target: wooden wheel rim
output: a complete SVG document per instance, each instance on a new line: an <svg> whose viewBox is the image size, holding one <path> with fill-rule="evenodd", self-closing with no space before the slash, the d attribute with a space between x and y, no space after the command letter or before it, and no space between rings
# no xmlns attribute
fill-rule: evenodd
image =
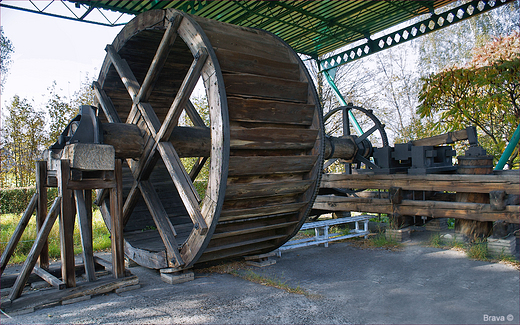
<svg viewBox="0 0 520 325"><path fill-rule="evenodd" d="M299 57L280 39L270 33L211 21L171 10L150 11L138 16L125 27L113 42L112 49L137 70L142 69L143 59L133 52L147 53L147 47L140 48L140 42L147 44L159 29L164 37L176 21L176 32L191 55L189 60L195 62L203 51L208 57L199 72L204 81L209 108L211 135L210 173L206 194L200 210L207 225L207 230L193 229L179 248L178 256L168 251L168 244L163 235L167 253L168 266L187 268L195 263L230 257L267 252L280 246L296 233L310 210L319 184L323 152L323 129L322 114L312 81ZM170 112L165 112L160 103L164 96L150 96L150 102L158 121L142 120L145 114L154 115L139 105L139 88L132 93L125 76L118 71L119 89L113 88L116 60L108 52L96 88L98 100L109 122L117 122L110 110L110 98L114 101L115 111L131 117L126 120L146 129L148 136L148 149L137 164L153 160L155 148L166 164L163 141L161 132L168 129ZM127 199L138 190L145 196L155 196L152 182L146 186L150 172L144 176L132 170L136 181L127 192ZM241 42L252 44L257 52L243 54L244 47L233 47ZM124 102L120 100L122 83L131 96ZM258 69L263 65L276 65L276 74ZM148 267L163 268L163 264L148 264L146 260L136 262ZM152 215L156 201L144 198ZM146 73L140 71L137 79L146 84ZM231 95L234 111L230 118L228 103ZM125 203L126 212L133 214L133 205ZM156 85L164 88L161 82L172 83L159 77ZM275 141L278 134L290 138ZM127 160L130 169L137 162ZM258 170L246 169L259 164ZM179 193L186 190L176 185ZM148 58L147 69L153 65ZM243 203L253 202L245 209ZM173 52L182 59L183 53ZM254 67L249 66L249 62L255 62ZM285 147L287 154L280 153ZM126 102L126 109L120 109ZM130 246L127 240L125 250ZM281 184L278 190L277 179ZM175 17L183 18L180 22Z"/></svg>

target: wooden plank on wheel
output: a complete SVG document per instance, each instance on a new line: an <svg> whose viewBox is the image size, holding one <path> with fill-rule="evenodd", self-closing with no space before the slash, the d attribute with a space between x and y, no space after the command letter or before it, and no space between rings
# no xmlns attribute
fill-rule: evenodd
<svg viewBox="0 0 520 325"><path fill-rule="evenodd" d="M229 160L229 176L258 175L268 175L278 173L300 173L309 172L317 161L318 156L231 156ZM251 168L252 165L256 168Z"/></svg>
<svg viewBox="0 0 520 325"><path fill-rule="evenodd" d="M122 121L117 112L110 98L106 94L102 88L97 81L94 81L92 85L94 90L95 95L107 119L111 123L121 123Z"/></svg>
<svg viewBox="0 0 520 325"><path fill-rule="evenodd" d="M196 229L200 229L201 233L206 234L208 227L198 205L200 198L189 176L185 170L171 143L169 142L162 142L158 144L158 149L168 170L178 192L193 222Z"/></svg>
<svg viewBox="0 0 520 325"><path fill-rule="evenodd" d="M173 226L170 221L162 203L151 183L148 179L140 182L139 185L142 195L156 225L160 235L166 248L168 260L171 264L172 260L175 262L173 266L183 266L184 263L180 254L177 242L175 238L176 234Z"/></svg>
<svg viewBox="0 0 520 325"><path fill-rule="evenodd" d="M148 101L149 98L155 84L172 48L177 35L176 31L183 17L179 14L172 17L168 26L162 38L156 53L149 68L141 87L137 96L137 101Z"/></svg>
<svg viewBox="0 0 520 325"><path fill-rule="evenodd" d="M189 99L186 103L185 110L190 119L196 127L207 127L192 103Z"/></svg>
<svg viewBox="0 0 520 325"><path fill-rule="evenodd" d="M158 141L164 141L168 140L174 128L177 124L178 120L188 101L198 81L202 68L203 68L208 56L207 50L205 48L201 48L195 56L194 60L187 73L167 114L156 139Z"/></svg>
<svg viewBox="0 0 520 325"><path fill-rule="evenodd" d="M112 45L107 45L106 50L109 58L114 66L133 101L138 101L137 105L143 116L151 132L156 134L160 127L160 121L149 103L139 102L138 97L140 86L137 80L127 62L123 59L120 56L115 50Z"/></svg>

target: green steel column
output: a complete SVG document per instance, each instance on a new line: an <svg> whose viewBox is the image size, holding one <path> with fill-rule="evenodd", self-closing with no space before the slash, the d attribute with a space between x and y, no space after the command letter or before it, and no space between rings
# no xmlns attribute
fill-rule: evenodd
<svg viewBox="0 0 520 325"><path fill-rule="evenodd" d="M325 70L321 72L325 75L327 81L335 93L339 101L343 106L347 106L347 103L341 94L330 75L328 70ZM352 122L359 136L360 136L364 133L357 121L355 117L352 113L351 110L348 111L350 119Z"/></svg>
<svg viewBox="0 0 520 325"><path fill-rule="evenodd" d="M494 170L502 170L513 152L520 139L520 124L515 131L509 143L506 147Z"/></svg>

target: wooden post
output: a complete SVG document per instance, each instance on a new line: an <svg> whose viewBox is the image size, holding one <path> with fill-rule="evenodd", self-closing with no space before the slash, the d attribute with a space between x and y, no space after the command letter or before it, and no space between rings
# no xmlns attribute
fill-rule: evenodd
<svg viewBox="0 0 520 325"><path fill-rule="evenodd" d="M35 193L31 199L29 204L21 218L19 223L16 228L12 236L4 250L0 259L0 275L2 274L6 267L10 259L16 248L16 246L21 238L25 229L29 222L32 215L36 208L37 202L37 194Z"/></svg>
<svg viewBox="0 0 520 325"><path fill-rule="evenodd" d="M62 265L62 279L65 283L67 287L75 287L75 271L74 248L73 238L74 230L74 220L72 192L68 187L68 183L70 176L70 171L69 160L66 159L62 159L60 165L60 169L58 174L59 180L58 184L60 196L62 197L61 203L60 226L61 257Z"/></svg>
<svg viewBox="0 0 520 325"><path fill-rule="evenodd" d="M92 190L88 189L89 190L74 190L74 194L76 203L76 208L78 217L80 232L83 254L83 261L88 281L92 282L96 280L95 271L95 266L93 254L92 231Z"/></svg>
<svg viewBox="0 0 520 325"><path fill-rule="evenodd" d="M462 174L492 174L493 162L493 157L485 154L485 150L482 149L480 153L474 154L469 154L472 152L476 152L475 148L471 148L466 151L466 155L458 157L458 168L457 173ZM484 222L472 220L463 220L457 219L455 222L455 231L460 233L468 239L471 243L479 238L487 238L491 233L493 223L488 221ZM456 202L465 202L484 203L488 204L490 201L489 194L479 193L472 193L456 192Z"/></svg>
<svg viewBox="0 0 520 325"><path fill-rule="evenodd" d="M47 176L47 161L38 161L36 164L36 187L38 198L37 217L36 215L37 225L37 232L41 229L47 215L47 190L46 186L47 182L46 180ZM49 241L45 240L38 262L39 267L46 270L49 266L49 259L48 242Z"/></svg>
<svg viewBox="0 0 520 325"><path fill-rule="evenodd" d="M39 231L36 239L29 253L10 293L9 298L12 301L20 296L27 281L37 261L44 243L46 241L58 214L59 206L62 201L60 197L57 197L54 202L44 223L41 230Z"/></svg>
<svg viewBox="0 0 520 325"><path fill-rule="evenodd" d="M119 278L124 277L124 248L123 233L122 210L123 199L122 198L122 162L120 159L116 159L115 164L115 177L116 187L110 189L110 205L111 227L111 239L113 274L115 278Z"/></svg>

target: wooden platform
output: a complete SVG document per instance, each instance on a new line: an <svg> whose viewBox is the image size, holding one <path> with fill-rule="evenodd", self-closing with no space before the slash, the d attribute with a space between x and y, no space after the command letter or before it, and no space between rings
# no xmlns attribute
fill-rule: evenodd
<svg viewBox="0 0 520 325"><path fill-rule="evenodd" d="M139 280L137 276L133 275L127 270L125 272L125 277L117 279L109 272L103 270L96 272L97 281L93 282L89 282L80 275L77 279L77 287L61 289L56 287L42 286L27 286L20 298L11 301L8 297L11 288L5 287L1 288L2 297L1 304L1 310L10 316L29 313L39 309L61 305L69 304L90 299L93 296L113 292L117 293L140 288ZM18 274L14 274L9 276L3 275L3 284L8 283L9 279L4 278L11 277L15 278Z"/></svg>
<svg viewBox="0 0 520 325"><path fill-rule="evenodd" d="M518 204L518 195L520 191L520 180L518 172L513 172L509 175L470 175L448 174L422 175L413 176L404 174L388 175L366 175L324 174L321 183L321 188L336 188L389 190L388 194L370 191L349 196L318 195L312 208L323 211L355 211L369 213L395 214L406 216L424 216L434 218L451 218L484 221L496 221L500 220L510 223L519 223L520 206ZM502 194L491 197L490 203L455 202L455 193L477 193L488 194L498 192ZM392 191L402 193L397 196L387 195ZM403 196L404 191L408 191L408 196Z"/></svg>

